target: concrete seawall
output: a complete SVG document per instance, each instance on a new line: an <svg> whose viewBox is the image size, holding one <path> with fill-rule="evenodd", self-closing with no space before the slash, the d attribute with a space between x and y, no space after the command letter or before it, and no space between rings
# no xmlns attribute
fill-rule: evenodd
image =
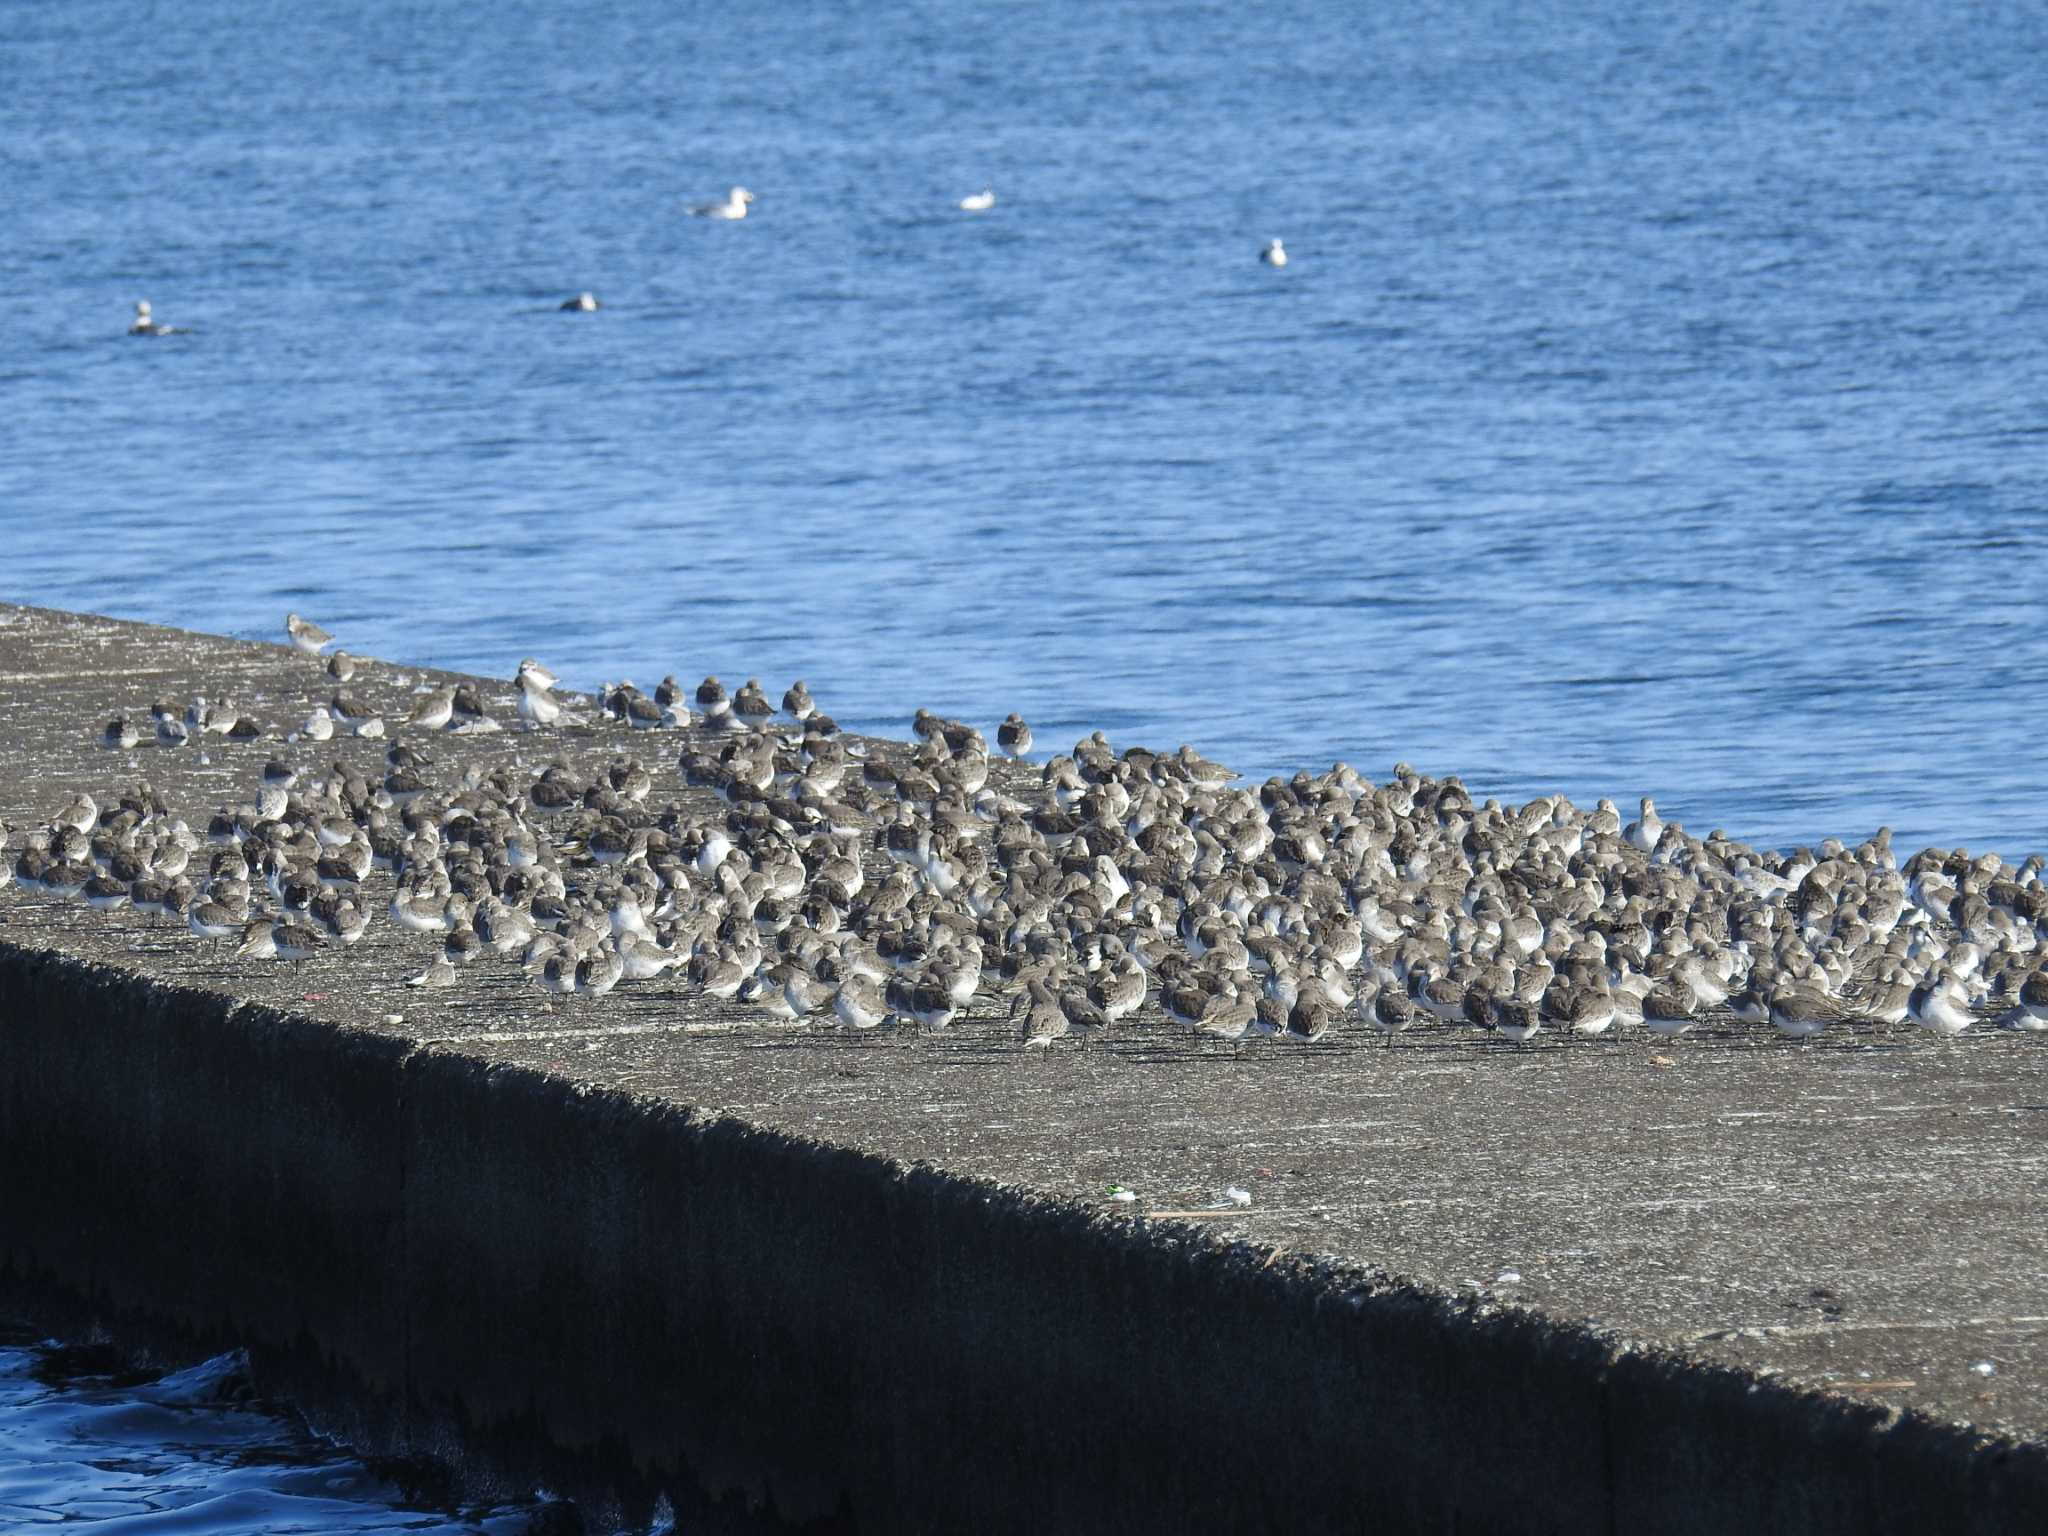
<svg viewBox="0 0 2048 1536"><path fill-rule="evenodd" d="M1976 1053L1704 1051L1680 1066L1417 1049L1238 1062L1156 1046L1032 1058L969 1038L937 1045L722 1031L717 1011L678 1001L610 1017L528 1017L525 993L464 1016L398 990L400 937L374 985L322 966L242 971L129 927L114 944L76 918L29 904L0 924L0 1260L14 1286L141 1337L251 1348L263 1372L370 1451L448 1456L477 1488L548 1484L624 1520L669 1497L687 1530L761 1521L869 1530L2038 1531L2048 1527L2040 1358L2039 1114L2048 1086L2034 1042L1985 1041ZM288 653L30 612L10 696L85 741L113 683L22 681L80 631L135 658L213 648L288 689ZM109 769L52 730L0 744L6 812L16 816ZM1863 1242L1870 1273L1845 1322L1739 1327L1761 1293L1805 1285ZM1704 1171L1683 1126L1723 1127L1750 1108L1850 1098L1870 1115L1792 1114ZM1159 1218L1240 1177L1256 1195L1249 1212ZM1784 1196L1711 1202L1753 1160L1768 1165ZM2009 1394L1969 1413L1972 1360L1996 1352ZM1458 1280L1513 1257L1536 1276L1530 1296ZM1133 1212L1100 1199L1110 1173L1149 1193ZM1613 1263L1582 1257L1591 1231Z"/></svg>

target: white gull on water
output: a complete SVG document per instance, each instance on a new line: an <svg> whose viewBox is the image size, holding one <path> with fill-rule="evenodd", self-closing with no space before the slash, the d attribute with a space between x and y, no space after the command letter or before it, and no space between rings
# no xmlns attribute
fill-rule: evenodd
<svg viewBox="0 0 2048 1536"><path fill-rule="evenodd" d="M727 220L737 220L746 218L749 205L756 200L755 195L742 186L733 186L723 201L692 206L689 211L693 216Z"/></svg>

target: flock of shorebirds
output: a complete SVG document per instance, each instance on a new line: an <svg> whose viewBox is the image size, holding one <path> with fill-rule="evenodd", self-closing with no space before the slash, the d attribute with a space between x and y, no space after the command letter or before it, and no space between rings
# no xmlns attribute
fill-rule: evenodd
<svg viewBox="0 0 2048 1536"><path fill-rule="evenodd" d="M102 804L81 793L0 863L0 883L173 920L242 961L296 961L355 944L378 912L434 950L411 986L456 986L471 965L516 964L547 993L591 999L661 977L776 1019L829 1027L942 1029L960 1018L1004 1019L1032 1047L1125 1029L1239 1042L1472 1030L1502 1041L1679 1038L1696 1029L1807 1041L1833 1028L1915 1025L1939 1038L1987 1028L2048 1031L2048 895L2041 864L1929 848L1898 864L1885 829L1863 843L1772 853L1660 820L1650 798L1626 825L1610 800L1584 810L1553 794L1518 807L1474 802L1461 783L1399 766L1379 785L1345 765L1252 786L1192 751L1113 750L1099 732L1034 767L1031 729L1014 713L996 731L997 763L979 729L918 710L912 745L849 741L797 682L776 706L759 686L606 684L593 703L557 695L558 678L531 659L514 676L518 726L535 734L574 724L583 759L436 775L435 737L504 730L473 683L425 689L391 722L345 691L357 663L294 613L286 631L336 685L285 743L323 743L340 734L389 740L381 776L272 757L248 800L221 806L195 831L143 783ZM227 700L153 709L159 746L266 734ZM660 731L681 748L671 763L587 746ZM126 751L146 739L136 720L116 716L102 743Z"/></svg>

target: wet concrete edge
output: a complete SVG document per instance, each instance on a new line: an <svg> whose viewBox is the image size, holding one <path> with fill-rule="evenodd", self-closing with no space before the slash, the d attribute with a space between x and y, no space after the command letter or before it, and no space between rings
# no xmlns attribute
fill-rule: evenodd
<svg viewBox="0 0 2048 1536"><path fill-rule="evenodd" d="M665 1494L688 1530L787 1525L902 1531L1180 1530L2011 1532L2048 1530L2048 1450L1614 1342L1532 1313L1478 1306L1355 1267L1310 1263L837 1147L285 1013L0 940L0 1265L9 1280L127 1335L251 1351L263 1379L369 1454L444 1457L478 1496L542 1486L578 1497L600 1521L641 1520Z"/></svg>

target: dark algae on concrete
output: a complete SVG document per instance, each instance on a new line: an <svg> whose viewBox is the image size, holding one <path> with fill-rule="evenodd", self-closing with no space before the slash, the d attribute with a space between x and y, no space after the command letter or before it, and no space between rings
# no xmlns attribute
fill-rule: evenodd
<svg viewBox="0 0 2048 1536"><path fill-rule="evenodd" d="M1509 1048L1481 1029L1424 1021L1388 1043L1351 1011L1315 1045L1199 1039L1154 1011L1028 1048L999 1003L970 1002L944 1030L785 1021L673 971L596 996L548 994L509 959L462 965L455 986L409 987L445 942L386 920L393 876L377 869L359 883L379 912L359 941L286 962L206 944L168 919L17 887L0 894L0 1257L9 1284L76 1319L178 1349L247 1345L262 1374L369 1452L445 1456L478 1492L543 1485L579 1494L595 1520L642 1520L666 1497L686 1531L755 1523L872 1530L2033 1531L2048 1529L2042 1213L2044 1041L1984 1026L1953 1042L1865 1019L1798 1047L1709 1014L1684 1039ZM202 837L216 806L250 800L270 758L385 782L392 741L425 747L438 783L559 760L583 776L631 754L702 822L729 810L676 769L704 729L636 733L574 696L557 725L458 736L403 725L447 678L366 660L345 686L388 734L286 742L337 681L300 652L27 608L0 611L0 818L45 829L81 790L106 808L140 778ZM264 734L103 749L108 717L194 696L234 700ZM488 713L515 725L523 686L479 682ZM1039 770L993 765L992 786L1027 795ZM870 754L914 772L907 746L868 743Z"/></svg>

